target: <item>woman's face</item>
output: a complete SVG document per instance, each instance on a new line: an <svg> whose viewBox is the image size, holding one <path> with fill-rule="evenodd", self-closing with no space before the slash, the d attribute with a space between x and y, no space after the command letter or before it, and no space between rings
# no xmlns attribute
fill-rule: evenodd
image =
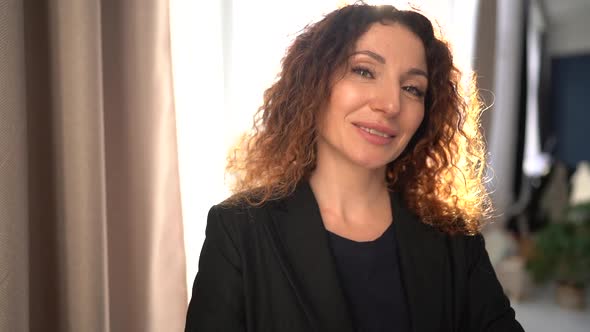
<svg viewBox="0 0 590 332"><path fill-rule="evenodd" d="M345 162L371 169L383 168L401 154L423 120L425 95L428 85L425 52L422 41L412 32L404 26L396 23L385 25L376 22L358 40L345 68L336 73L329 100L320 117L317 151L319 163L328 158L336 158L338 162Z"/></svg>

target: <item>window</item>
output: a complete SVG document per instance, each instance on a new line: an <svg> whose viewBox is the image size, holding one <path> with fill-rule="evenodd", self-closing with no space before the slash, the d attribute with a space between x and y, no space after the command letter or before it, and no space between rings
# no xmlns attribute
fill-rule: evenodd
<svg viewBox="0 0 590 332"><path fill-rule="evenodd" d="M187 257L187 280L190 291L197 269L198 258L205 235L204 230L208 209L228 196L229 192L224 183L224 171L226 152L239 134L250 127L253 115L262 102L262 93L273 81L279 69L280 61L286 48L299 31L307 24L314 21L346 2L334 0L309 0L287 1L266 0L234 1L190 1L172 0L170 7L175 97L183 213L185 229L185 245ZM477 1L460 0L428 1L413 1L428 13L436 13L439 23L444 27L446 22L458 22L472 26L474 20L464 19L474 16ZM457 58L464 63L470 59L474 29L463 26L447 26L450 38L458 41ZM406 1L367 1L373 4L389 3L402 8L407 6ZM471 15L452 11L452 8L471 11ZM451 19L460 16L460 21Z"/></svg>

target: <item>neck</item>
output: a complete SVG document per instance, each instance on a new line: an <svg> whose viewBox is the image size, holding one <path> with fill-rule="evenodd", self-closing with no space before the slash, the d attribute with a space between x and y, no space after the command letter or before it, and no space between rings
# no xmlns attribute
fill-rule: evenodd
<svg viewBox="0 0 590 332"><path fill-rule="evenodd" d="M353 164L348 161L329 159L325 158L321 160L318 158L317 166L310 178L310 184L321 210L327 210L334 214L338 215L344 219L348 219L347 216L353 216L362 214L374 207L376 203L382 203L389 204L389 199L387 185L385 179L385 167L377 169L368 169L358 165Z"/></svg>

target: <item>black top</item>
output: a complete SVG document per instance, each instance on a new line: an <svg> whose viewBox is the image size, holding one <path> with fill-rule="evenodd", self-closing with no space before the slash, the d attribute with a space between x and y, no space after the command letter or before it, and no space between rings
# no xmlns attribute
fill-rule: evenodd
<svg viewBox="0 0 590 332"><path fill-rule="evenodd" d="M199 260L199 270L195 280L191 301L187 313L186 331L194 332L213 331L354 332L351 312L341 282L319 208L307 181L303 181L288 197L256 206L245 204L213 206L208 215L205 241ZM515 319L515 314L497 279L486 251L483 236L447 235L424 223L400 201L396 193L391 193L391 207L398 260L412 329L416 332L470 331L503 332L523 332L522 328Z"/></svg>
<svg viewBox="0 0 590 332"><path fill-rule="evenodd" d="M358 242L344 238L328 231L330 243L345 295L348 301L356 332L390 331L401 332L410 331L410 324L406 301L400 275L396 242L395 243L394 227L390 225L386 231L376 240L365 242Z"/></svg>

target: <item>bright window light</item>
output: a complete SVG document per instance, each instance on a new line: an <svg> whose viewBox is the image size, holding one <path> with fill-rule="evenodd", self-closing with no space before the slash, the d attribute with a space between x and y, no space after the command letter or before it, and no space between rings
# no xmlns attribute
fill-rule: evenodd
<svg viewBox="0 0 590 332"><path fill-rule="evenodd" d="M274 81L286 48L305 25L318 20L325 14L348 2L339 0L305 0L293 1L259 0L243 1L239 0L199 1L170 0L171 37L177 129L185 244L187 260L187 277L189 296L197 269L198 258L205 235L205 223L209 208L229 196L229 191L224 182L224 170L227 151L236 138L251 126L254 113L262 103L262 92ZM470 8L464 4L476 2L466 0L422 1L411 1L412 5L420 7L430 18L436 17L439 24L454 37L460 40L459 45L466 47L458 50L468 62L471 57L472 37L465 37L464 31L475 30L462 26L454 31L447 22L470 22L461 14L461 20L453 20L452 4L461 3L461 7ZM372 4L392 4L401 8L408 8L408 1L367 1Z"/></svg>

